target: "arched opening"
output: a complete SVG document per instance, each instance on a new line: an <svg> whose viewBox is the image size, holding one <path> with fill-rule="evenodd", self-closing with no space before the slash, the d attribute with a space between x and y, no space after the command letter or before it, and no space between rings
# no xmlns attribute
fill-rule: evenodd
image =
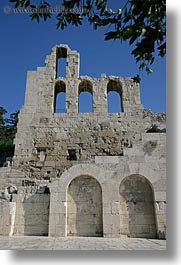
<svg viewBox="0 0 181 265"><path fill-rule="evenodd" d="M108 108L108 112L111 113L118 113L122 112L121 107L120 100L120 96L118 92L114 91L109 91L107 95Z"/></svg>
<svg viewBox="0 0 181 265"><path fill-rule="evenodd" d="M66 77L66 72L67 56L67 49L63 47L58 47L57 50L57 55L56 53L57 59L56 71L56 75L57 79L59 77Z"/></svg>
<svg viewBox="0 0 181 265"><path fill-rule="evenodd" d="M48 236L49 224L49 217L50 197L50 193L49 188L45 186L46 187L40 187L37 191L37 192L33 194L23 202L24 216L24 235L27 236Z"/></svg>
<svg viewBox="0 0 181 265"><path fill-rule="evenodd" d="M107 104L108 112L111 113L118 113L123 112L122 95L122 86L120 82L118 81L111 80L108 82L107 89Z"/></svg>
<svg viewBox="0 0 181 265"><path fill-rule="evenodd" d="M62 81L58 81L55 86L54 101L54 113L66 113L66 86L64 82Z"/></svg>
<svg viewBox="0 0 181 265"><path fill-rule="evenodd" d="M120 186L120 233L131 237L152 238L156 238L156 223L154 203L154 195L150 184L146 178L142 176L138 175L132 175L125 178L122 182Z"/></svg>
<svg viewBox="0 0 181 265"><path fill-rule="evenodd" d="M87 80L83 80L79 85L78 95L78 112L82 113L86 113L93 112L93 91L91 82Z"/></svg>
<svg viewBox="0 0 181 265"><path fill-rule="evenodd" d="M94 237L101 237L103 234L102 208L102 192L101 187L97 180L92 177L88 176L80 176L72 180L68 188L67 195L67 236L71 236Z"/></svg>

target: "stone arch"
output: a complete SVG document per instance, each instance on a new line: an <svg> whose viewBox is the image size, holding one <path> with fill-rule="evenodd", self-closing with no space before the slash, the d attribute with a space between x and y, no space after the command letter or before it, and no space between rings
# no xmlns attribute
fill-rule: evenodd
<svg viewBox="0 0 181 265"><path fill-rule="evenodd" d="M122 89L122 85L120 81L118 80L110 80L107 85L107 106L108 112L123 112L123 106ZM115 109L111 111L109 106L111 102L111 99L112 97L117 104Z"/></svg>
<svg viewBox="0 0 181 265"><path fill-rule="evenodd" d="M65 113L66 111L66 85L62 80L58 80L60 81L57 81L55 85L54 96L54 113Z"/></svg>
<svg viewBox="0 0 181 265"><path fill-rule="evenodd" d="M82 80L79 85L78 88L78 112L85 112L83 113L89 112L93 112L93 87L92 83L88 80ZM83 105L84 102L86 102L87 103Z"/></svg>
<svg viewBox="0 0 181 265"><path fill-rule="evenodd" d="M65 170L64 171L59 178L53 179L49 186L51 194L50 207L50 214L49 235L52 236L58 236L56 235L63 236L63 237L67 235L67 192L70 184L73 180L79 176L91 176L96 179L99 184L101 185L102 195L102 200L105 201L105 195L106 197L105 189L105 185L103 185L107 179L109 177L105 175L105 173L101 168L94 164L77 164ZM57 216L57 211L59 211L58 215L57 222L55 222L55 216ZM103 212L104 214L104 209ZM104 221L103 224L104 226ZM105 226L104 229L105 231Z"/></svg>
<svg viewBox="0 0 181 265"><path fill-rule="evenodd" d="M101 186L101 188L103 191L104 192L102 183L103 184L106 180L105 173L101 168L94 164L76 164L67 169L61 174L60 178L52 180L52 182L49 186L50 188L50 192L52 189L52 191L57 193L62 192L60 193L67 191L68 187L73 179L74 179L79 176L83 175L87 175L91 176L97 180L97 181Z"/></svg>
<svg viewBox="0 0 181 265"><path fill-rule="evenodd" d="M133 174L124 178L121 183L119 188L120 196L120 233L132 237L139 237L152 238L156 238L156 219L154 201L154 195L151 183L146 178L141 175L137 174Z"/></svg>
<svg viewBox="0 0 181 265"><path fill-rule="evenodd" d="M81 175L81 176L74 178L70 183L68 187L67 194L67 236L78 236L95 237L99 236L99 237L103 235L103 227L102 204L102 190L100 185L98 181L94 177L87 175Z"/></svg>
<svg viewBox="0 0 181 265"><path fill-rule="evenodd" d="M125 178L128 176L134 175L136 174L144 176L146 176L146 178L149 182L153 190L154 190L155 184L160 178L160 172L158 172L154 170L147 165L144 164L144 163L137 165L139 164L133 163L126 163L126 162L123 164L121 163L116 166L118 167L115 167L115 171L112 173L111 178L116 179L120 184L123 180ZM122 172L122 173L120 177L120 171Z"/></svg>

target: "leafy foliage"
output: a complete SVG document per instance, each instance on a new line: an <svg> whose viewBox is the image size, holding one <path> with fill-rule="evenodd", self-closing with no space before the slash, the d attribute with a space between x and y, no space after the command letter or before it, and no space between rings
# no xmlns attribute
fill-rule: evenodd
<svg viewBox="0 0 181 265"><path fill-rule="evenodd" d="M4 108L0 106L0 127L4 125L5 121L4 117L2 116L8 112L4 109Z"/></svg>
<svg viewBox="0 0 181 265"><path fill-rule="evenodd" d="M11 118L6 119L4 118L4 114L8 113L7 112L3 107L0 107L0 166L2 166L6 160L6 157L12 157L14 153L14 149L13 140L15 136L17 128L18 116L19 111L16 112L11 114L10 117Z"/></svg>
<svg viewBox="0 0 181 265"><path fill-rule="evenodd" d="M111 40L128 41L130 45L135 45L131 53L139 65L139 71L145 70L148 74L152 72L150 66L155 62L155 51L157 51L159 57L164 57L166 53L166 0L129 0L121 1L125 4L116 10L108 8L108 0L62 0L62 10L57 15L57 28L63 29L70 24L76 26L82 25L82 22L85 16L94 29L106 26L108 30L105 35L105 40ZM13 2L16 8L19 7L32 8L31 18L39 22L41 18L45 20L52 17L51 6L48 2L42 0L38 6L31 3L33 1L21 0L9 0ZM139 82L139 75L137 75L134 80Z"/></svg>

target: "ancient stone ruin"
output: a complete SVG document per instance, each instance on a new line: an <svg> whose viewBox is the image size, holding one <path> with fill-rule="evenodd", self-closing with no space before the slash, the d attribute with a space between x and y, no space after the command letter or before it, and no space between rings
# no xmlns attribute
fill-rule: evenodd
<svg viewBox="0 0 181 265"><path fill-rule="evenodd" d="M131 78L124 78L102 74L100 78L94 78L87 76L79 76L79 53L70 49L67 45L59 45L54 47L45 60L45 67L38 67L36 71L28 71L27 78L25 102L20 112L17 134L15 140L15 152L12 166L0 168L0 236L33 236L70 237L119 237L123 236L153 238L165 238L166 222L166 157L165 142L166 138L165 129L166 118L165 113L155 113L144 109L140 101L140 92L139 85ZM108 110L108 95L112 91L119 97L120 111L112 114ZM88 113L81 111L80 97L84 92L89 96L91 109ZM66 71L64 78L58 68L61 60L66 60ZM60 98L65 100L62 104Z"/></svg>

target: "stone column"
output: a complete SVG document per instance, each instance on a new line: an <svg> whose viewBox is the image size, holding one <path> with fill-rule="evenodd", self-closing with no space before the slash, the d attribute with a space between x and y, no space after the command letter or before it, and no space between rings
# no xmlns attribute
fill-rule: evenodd
<svg viewBox="0 0 181 265"><path fill-rule="evenodd" d="M103 236L106 237L120 237L120 217L119 213L120 209L120 202L119 193L116 182L112 180L109 180L108 182L102 185L103 191Z"/></svg>
<svg viewBox="0 0 181 265"><path fill-rule="evenodd" d="M166 237L166 192L155 192L155 211L157 227L157 237L160 239L165 239Z"/></svg>
<svg viewBox="0 0 181 265"><path fill-rule="evenodd" d="M53 192L53 189L51 189L50 205L49 226L49 236L56 237L65 237L66 235L66 192L57 192Z"/></svg>
<svg viewBox="0 0 181 265"><path fill-rule="evenodd" d="M66 73L66 78L78 78L79 76L79 71L80 57L79 53L78 53L75 51L72 51L68 52L67 56Z"/></svg>
<svg viewBox="0 0 181 265"><path fill-rule="evenodd" d="M106 114L107 112L107 81L106 76L107 75L103 74L101 75L101 79L97 79L95 83L94 82L93 93L93 98L94 112L97 113L102 113Z"/></svg>

